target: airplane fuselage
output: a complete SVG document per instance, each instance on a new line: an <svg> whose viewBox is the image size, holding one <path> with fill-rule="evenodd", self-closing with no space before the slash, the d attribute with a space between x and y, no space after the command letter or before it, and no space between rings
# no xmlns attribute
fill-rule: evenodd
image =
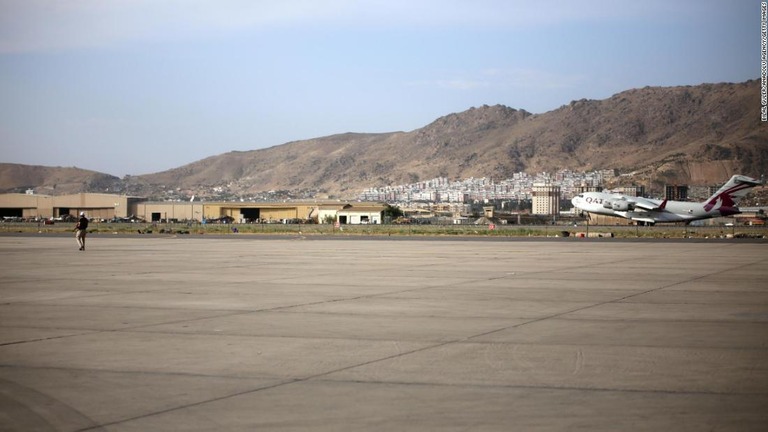
<svg viewBox="0 0 768 432"><path fill-rule="evenodd" d="M576 208L589 213L625 218L644 223L687 222L716 217L729 216L740 213L737 206L740 199L744 197L752 188L764 184L763 180L758 180L740 175L735 175L713 195L702 203L678 201L658 200L612 193L598 192L584 192L573 198L572 202Z"/></svg>
<svg viewBox="0 0 768 432"><path fill-rule="evenodd" d="M740 213L738 208L721 205L705 207L704 203L678 201L666 201L642 198L637 198L648 204L647 208L661 208L657 210L640 209L635 203L628 202L624 195L599 192L586 192L572 199L574 206L586 212L591 213L624 218L651 223L678 222L690 222L696 220L733 215Z"/></svg>

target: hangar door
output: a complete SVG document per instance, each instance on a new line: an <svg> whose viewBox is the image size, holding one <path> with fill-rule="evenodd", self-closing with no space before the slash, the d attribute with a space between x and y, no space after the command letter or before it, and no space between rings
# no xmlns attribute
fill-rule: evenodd
<svg viewBox="0 0 768 432"><path fill-rule="evenodd" d="M260 219L260 208L241 208L241 216L245 221L247 223L256 221Z"/></svg>
<svg viewBox="0 0 768 432"><path fill-rule="evenodd" d="M19 218L23 216L23 209L19 208L0 208L0 217L4 218L8 217L9 218Z"/></svg>

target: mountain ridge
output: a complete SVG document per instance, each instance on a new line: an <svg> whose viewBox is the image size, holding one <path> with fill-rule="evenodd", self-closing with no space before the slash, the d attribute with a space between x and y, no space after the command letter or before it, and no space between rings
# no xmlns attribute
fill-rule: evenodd
<svg viewBox="0 0 768 432"><path fill-rule="evenodd" d="M436 177L461 178L478 177L509 178L516 172L553 172L559 169L582 171L617 169L624 173L634 172L636 182L712 184L728 178L733 173L758 176L768 168L768 128L759 119L760 95L759 80L740 83L703 84L694 86L654 87L627 90L601 100L576 100L546 113L536 114L502 105L474 107L462 112L447 114L420 128L409 132L363 133L345 133L291 142L263 149L227 152L162 172L118 179L104 174L87 179L81 174L78 180L82 186L121 188L126 193L156 197L164 191L175 190L198 195L211 188L223 188L235 195L244 196L270 190L305 190L317 195L350 196L368 187L411 183ZM0 190L9 190L4 173L6 163L0 166Z"/></svg>

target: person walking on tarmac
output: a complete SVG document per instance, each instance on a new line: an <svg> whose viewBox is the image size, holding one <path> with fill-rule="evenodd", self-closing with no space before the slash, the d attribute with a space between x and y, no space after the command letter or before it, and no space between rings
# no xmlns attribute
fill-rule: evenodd
<svg viewBox="0 0 768 432"><path fill-rule="evenodd" d="M85 248L85 240L87 232L87 229L89 221L85 216L85 212L81 212L80 217L77 224L75 228L76 236L75 236L80 247L79 250L84 252Z"/></svg>

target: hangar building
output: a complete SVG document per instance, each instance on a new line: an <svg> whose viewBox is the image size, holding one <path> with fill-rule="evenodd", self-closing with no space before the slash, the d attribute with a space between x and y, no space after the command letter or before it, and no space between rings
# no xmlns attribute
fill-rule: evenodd
<svg viewBox="0 0 768 432"><path fill-rule="evenodd" d="M56 218L68 215L76 216L84 210L90 218L109 219L116 217L127 217L138 203L144 200L143 198L111 194L85 193L70 195L55 196L34 194L0 194L0 217L16 217L28 219L45 219Z"/></svg>
<svg viewBox="0 0 768 432"><path fill-rule="evenodd" d="M136 217L149 222L158 221L192 221L215 220L226 218L236 223L273 222L286 222L313 219L322 223L329 218L342 224L381 223L381 214L385 206L379 203L307 202L258 203L250 202L153 202L140 197L131 197L123 195L90 193L81 193L72 195L55 196L34 194L0 194L0 217L15 217L29 219L45 219L56 218L68 215L75 216L84 210L89 218L108 220L115 218Z"/></svg>

